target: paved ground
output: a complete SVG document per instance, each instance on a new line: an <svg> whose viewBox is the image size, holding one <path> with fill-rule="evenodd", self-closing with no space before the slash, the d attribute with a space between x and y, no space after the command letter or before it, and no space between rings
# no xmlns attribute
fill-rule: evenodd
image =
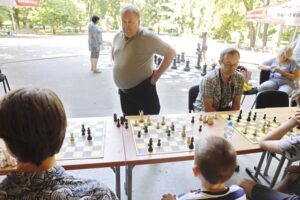
<svg viewBox="0 0 300 200"><path fill-rule="evenodd" d="M0 38L0 63L2 72L7 75L10 84L13 89L26 86L32 86L47 87L52 89L58 93L65 105L68 117L112 116L113 112L121 113L117 91L112 78L112 70L110 56L110 47L108 46L101 52L100 63L103 73L99 74L94 74L90 73L89 54L87 47L87 35L80 36L22 36L6 38ZM192 160L187 162L172 163L153 165L138 166L134 168L133 191L133 199L159 199L162 194L168 192L178 193L193 188L197 188L199 184L196 178L193 178L191 169L192 165ZM174 78L169 74L175 71L166 73L158 82L158 91L161 102L161 114L183 113L187 113L188 89L199 82L200 75L196 73L192 75L187 74L185 78ZM162 36L162 38L171 44L179 52L186 52L186 58L191 60L191 67L195 65L196 59L195 55L197 39L196 37L174 37ZM89 170L72 171L72 173L85 177L93 178L97 177L112 188L114 187L113 172L109 169L95 169ZM253 71L253 78L256 79L258 74L253 64L259 63L264 60L271 57L271 54L264 54L257 52L250 52L241 50L241 62ZM235 175L231 182L246 176L243 168L248 165L253 165L256 161L257 155L247 155L245 156L239 156L239 162L241 166L241 172ZM221 50L227 46L210 40L207 57L217 60ZM112 42L113 33L105 33L104 38L107 44ZM243 107L246 108L252 103L253 98L248 97ZM4 95L2 89L0 89L0 95ZM121 198L125 198L124 191ZM124 171L122 168L122 176L124 176Z"/></svg>

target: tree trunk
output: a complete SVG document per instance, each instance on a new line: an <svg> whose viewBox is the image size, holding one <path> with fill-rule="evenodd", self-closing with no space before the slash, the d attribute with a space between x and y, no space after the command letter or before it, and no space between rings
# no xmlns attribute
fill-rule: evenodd
<svg viewBox="0 0 300 200"><path fill-rule="evenodd" d="M278 34L277 47L280 47L280 43L282 34L283 28L284 25L280 25L280 29Z"/></svg>
<svg viewBox="0 0 300 200"><path fill-rule="evenodd" d="M254 48L255 46L256 40L255 29L253 23L254 22L248 22L249 33L250 47L250 48Z"/></svg>
<svg viewBox="0 0 300 200"><path fill-rule="evenodd" d="M269 25L268 24L264 24L263 40L263 49L267 46L268 32L268 27ZM266 2L265 6L268 6L270 4L270 0L266 0Z"/></svg>

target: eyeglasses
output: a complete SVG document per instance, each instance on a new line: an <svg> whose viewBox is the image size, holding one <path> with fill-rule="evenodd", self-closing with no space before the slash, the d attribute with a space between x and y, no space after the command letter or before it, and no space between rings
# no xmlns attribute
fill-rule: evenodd
<svg viewBox="0 0 300 200"><path fill-rule="evenodd" d="M236 67L240 64L238 63L233 64L229 63L224 63L222 64L226 67Z"/></svg>

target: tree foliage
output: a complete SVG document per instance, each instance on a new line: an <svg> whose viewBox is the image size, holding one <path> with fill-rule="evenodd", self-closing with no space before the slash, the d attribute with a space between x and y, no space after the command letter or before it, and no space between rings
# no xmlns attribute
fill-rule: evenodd
<svg viewBox="0 0 300 200"><path fill-rule="evenodd" d="M195 34L199 35L203 30L208 31L210 36L216 39L232 42L238 38L248 42L250 47L254 47L258 36L259 38L267 39L266 34L277 32L276 26L269 26L269 32L266 27L262 30L261 26L256 23L245 20L247 12L256 8L264 6L269 0L41 0L41 4L40 8L13 8L12 12L18 29L37 27L51 27L54 34L59 29L70 27L74 30L78 30L87 25L92 15L98 15L100 18L100 25L105 26L105 29L116 29L120 28L121 22L119 11L124 5L134 3L141 10L141 21L143 26L151 28L157 32L176 35L183 34ZM0 25L6 20L10 20L10 9L5 7L0 7ZM282 0L271 0L272 4ZM284 37L288 34L283 33Z"/></svg>

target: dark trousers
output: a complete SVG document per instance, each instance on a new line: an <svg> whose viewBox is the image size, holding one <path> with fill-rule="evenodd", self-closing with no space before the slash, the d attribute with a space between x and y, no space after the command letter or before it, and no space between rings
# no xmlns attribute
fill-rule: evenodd
<svg viewBox="0 0 300 200"><path fill-rule="evenodd" d="M156 85L152 85L150 82L151 77L142 82L136 86L132 88L123 90L124 89L119 89L119 93L120 97L121 105L122 110L125 115L139 115L139 111L143 111L145 115L152 115L159 114L160 110L160 104L158 96L156 89Z"/></svg>

